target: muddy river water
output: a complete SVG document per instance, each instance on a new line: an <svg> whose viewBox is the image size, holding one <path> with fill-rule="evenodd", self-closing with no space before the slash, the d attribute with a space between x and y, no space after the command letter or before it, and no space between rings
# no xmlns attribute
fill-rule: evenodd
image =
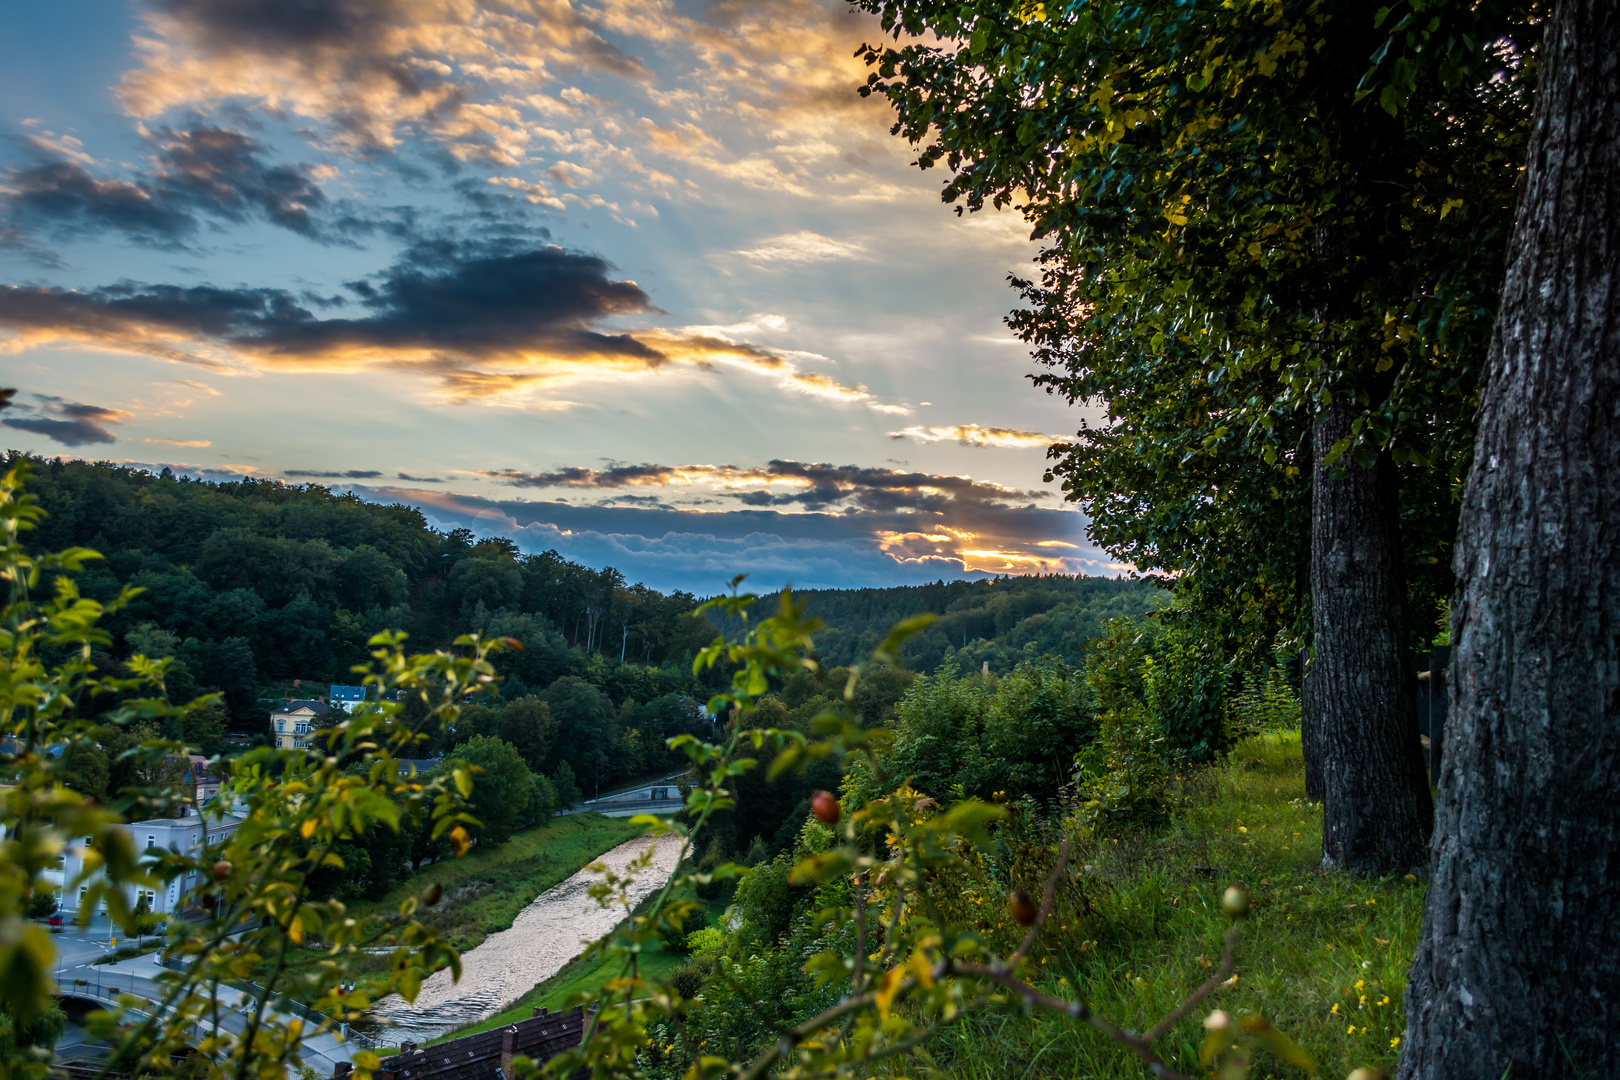
<svg viewBox="0 0 1620 1080"><path fill-rule="evenodd" d="M449 970L441 970L425 980L414 1004L395 995L382 999L369 1012L375 1023L358 1023L355 1028L377 1045L394 1045L406 1040L421 1042L483 1019L507 1007L540 982L553 975L591 943L609 934L624 916L622 906L600 907L586 890L600 875L583 869L546 892L517 915L511 928L489 935L479 946L462 955L462 980L453 983ZM653 862L639 873L630 889L632 905L664 885L675 869L680 847L679 837L667 835L655 838L639 838L616 847L596 860L620 874L649 848L653 848Z"/></svg>

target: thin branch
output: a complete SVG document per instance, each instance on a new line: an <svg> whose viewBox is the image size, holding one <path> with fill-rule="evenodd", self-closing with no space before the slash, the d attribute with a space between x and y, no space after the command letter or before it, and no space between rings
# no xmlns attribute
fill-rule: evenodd
<svg viewBox="0 0 1620 1080"><path fill-rule="evenodd" d="M1162 1080L1193 1080L1163 1062L1144 1039L1126 1032L1092 1011L1083 1002L1062 1000L1037 990L1018 979L1004 968L958 963L951 966L955 972L996 982L1015 992L1029 1005L1064 1014L1074 1019L1086 1021L1103 1034L1131 1050L1151 1073Z"/></svg>
<svg viewBox="0 0 1620 1080"><path fill-rule="evenodd" d="M1200 1002L1227 980L1235 966L1234 945L1239 925L1235 923L1225 933L1224 952L1222 962L1213 975L1160 1022L1142 1036L1143 1040L1149 1043L1155 1042L1170 1030Z"/></svg>
<svg viewBox="0 0 1620 1080"><path fill-rule="evenodd" d="M1056 863L1045 884L1041 907L1021 943L1012 955L1008 958L1006 966L1010 969L1015 968L1035 942L1054 905L1056 884L1065 870L1073 838L1071 834L1062 841Z"/></svg>
<svg viewBox="0 0 1620 1080"><path fill-rule="evenodd" d="M864 902L866 873L863 871L856 875L854 897L855 945L851 990L855 993L859 993L863 990L864 965L866 948L865 941L865 909Z"/></svg>

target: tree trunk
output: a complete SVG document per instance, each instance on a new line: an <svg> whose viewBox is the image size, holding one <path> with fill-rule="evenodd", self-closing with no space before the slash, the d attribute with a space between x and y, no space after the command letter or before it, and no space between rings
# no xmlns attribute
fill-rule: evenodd
<svg viewBox="0 0 1620 1080"><path fill-rule="evenodd" d="M1408 1028L1400 1072L1402 1080L1496 1077L1620 1077L1620 803L1615 792L1620 712L1620 7L1611 0L1559 0L1546 26L1529 158L1481 405L1479 431L1463 504L1456 554L1459 593L1453 608L1453 695L1440 780L1433 876L1408 990Z"/></svg>
<svg viewBox="0 0 1620 1080"><path fill-rule="evenodd" d="M1320 743L1320 721L1316 713L1316 704L1307 691L1310 651L1309 637L1299 652L1297 677L1301 702L1301 736L1306 794L1310 800L1321 801L1325 798L1325 783L1322 749ZM1312 578L1312 562L1309 542L1296 572L1296 586L1302 605L1309 602ZM1304 444L1300 465L1314 480L1314 431Z"/></svg>
<svg viewBox="0 0 1620 1080"><path fill-rule="evenodd" d="M1312 593L1313 655L1307 674L1305 712L1313 719L1324 793L1323 867L1375 876L1423 869L1433 809L1423 763L1415 706L1415 679L1408 653L1405 580L1398 530L1398 482L1393 463L1383 454L1373 468L1362 468L1345 456L1330 465L1325 462L1331 446L1350 435L1352 403L1342 394L1326 411L1313 434Z"/></svg>

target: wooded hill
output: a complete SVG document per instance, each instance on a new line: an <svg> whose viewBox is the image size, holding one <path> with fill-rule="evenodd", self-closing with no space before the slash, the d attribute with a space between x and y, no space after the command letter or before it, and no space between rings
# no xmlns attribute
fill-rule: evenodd
<svg viewBox="0 0 1620 1080"><path fill-rule="evenodd" d="M445 646L458 634L474 629L517 638L525 648L499 657L505 701L543 690L571 675L605 695L614 711L671 696L705 698L726 676L718 670L694 678L690 660L716 634L716 626L693 612L701 598L629 583L618 570L583 567L551 551L527 555L505 538L479 539L466 529L440 533L412 506L379 504L323 487L253 479L219 482L61 458L35 461L29 488L49 514L30 541L42 548L89 546L106 557L79 576L84 594L108 601L124 586L140 587L143 595L106 621L118 660L136 651L177 658L170 678L173 697L212 687L224 691L233 725L244 732L262 730L265 699L288 691L294 678L317 684L348 681L351 666L365 659L367 638L383 629L404 629L417 649ZM1152 585L1125 580L1053 576L954 582L884 589L817 590L804 594L829 628L819 637L829 667L861 660L899 618L932 612L940 621L908 643L901 659L912 671L929 671L954 657L961 667L1007 672L1022 659L1049 653L1075 663L1107 618L1146 611L1160 595Z"/></svg>

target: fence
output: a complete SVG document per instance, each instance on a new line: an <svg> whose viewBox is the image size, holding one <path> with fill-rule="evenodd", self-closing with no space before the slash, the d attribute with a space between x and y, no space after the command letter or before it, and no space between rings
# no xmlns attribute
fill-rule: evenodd
<svg viewBox="0 0 1620 1080"><path fill-rule="evenodd" d="M268 1003L275 1010L285 1015L296 1016L317 1027L326 1025L327 1029L343 1036L349 1041L361 1046L374 1047L375 1043L370 1037L307 1006L280 993L272 992L254 982L231 980L228 985L245 994L256 997L267 996ZM186 971L188 966L182 961L168 956L159 960L163 967L176 971Z"/></svg>
<svg viewBox="0 0 1620 1080"><path fill-rule="evenodd" d="M1449 706L1448 675L1452 649L1448 646L1437 647L1426 657L1418 657L1417 709L1420 733L1424 741L1425 758L1432 784L1438 782L1443 752L1446 720Z"/></svg>

